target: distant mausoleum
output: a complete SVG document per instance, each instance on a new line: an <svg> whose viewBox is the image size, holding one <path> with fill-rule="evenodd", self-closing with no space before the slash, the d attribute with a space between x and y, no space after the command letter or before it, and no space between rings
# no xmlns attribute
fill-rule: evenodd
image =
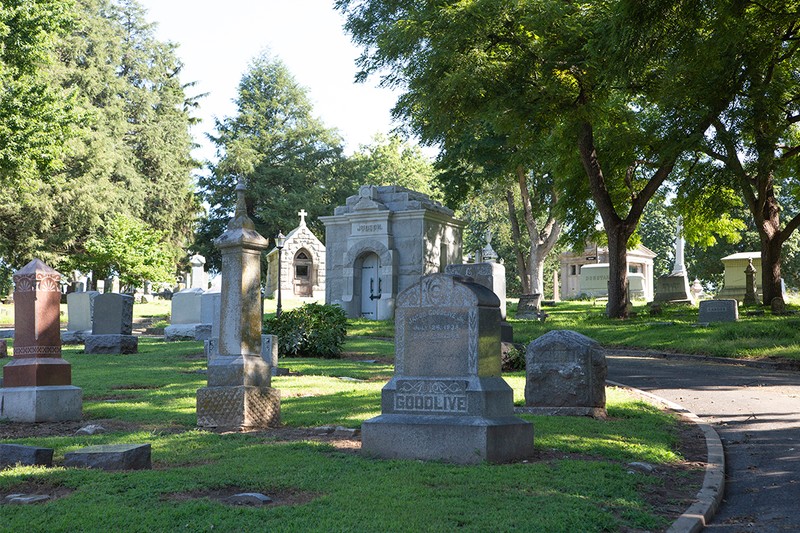
<svg viewBox="0 0 800 533"><path fill-rule="evenodd" d="M395 299L398 293L418 282L421 276L444 271L448 264L461 263L463 222L455 219L452 211L424 194L397 186L376 186L366 185L359 188L359 194L347 198L345 206L336 207L333 216L320 217L326 228L326 303L340 305L350 317L361 317L380 320L393 318Z"/></svg>
<svg viewBox="0 0 800 533"><path fill-rule="evenodd" d="M722 299L735 299L740 302L743 302L746 291L746 277L745 272L751 260L756 271L755 278L756 293L760 299L763 294L762 287L760 287L762 265L760 252L740 252L722 258L721 260L724 266L723 286L716 297Z"/></svg>
<svg viewBox="0 0 800 533"><path fill-rule="evenodd" d="M594 298L608 296L609 257L607 248L590 244L580 253L568 252L560 254L560 268L561 286L560 295L562 299L574 299L584 296ZM653 263L656 254L647 248L640 245L636 249L627 251L629 293L631 298L652 301L654 284Z"/></svg>
<svg viewBox="0 0 800 533"><path fill-rule="evenodd" d="M326 263L326 247L310 230L306 224L305 218L308 213L302 209L298 214L300 218L300 225L288 233L281 254L281 260L279 265L277 248L272 248L267 255L266 296L271 298L277 290L279 277L282 296L307 297L313 297L321 300L325 297ZM277 275L280 267L280 276Z"/></svg>

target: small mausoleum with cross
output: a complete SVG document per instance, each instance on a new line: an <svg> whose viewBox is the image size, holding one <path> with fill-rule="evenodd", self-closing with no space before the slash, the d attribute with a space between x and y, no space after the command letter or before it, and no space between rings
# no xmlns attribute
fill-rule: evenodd
<svg viewBox="0 0 800 533"><path fill-rule="evenodd" d="M398 186L378 186L366 185L360 187L358 194L347 198L345 206L336 207L333 216L319 217L326 227L326 303L340 305L349 317L383 320L393 318L395 301L398 294L419 281L423 275L444 272L446 265L462 263L462 232L464 223L454 218L452 211L424 194Z"/></svg>
<svg viewBox="0 0 800 533"><path fill-rule="evenodd" d="M282 296L305 297L312 297L323 301L325 297L325 262L326 253L325 246L311 231L307 226L306 221L307 212L302 208L299 213L301 224L286 235L285 242L280 254L278 248L272 248L267 255L266 296L271 297L275 295L280 280Z"/></svg>

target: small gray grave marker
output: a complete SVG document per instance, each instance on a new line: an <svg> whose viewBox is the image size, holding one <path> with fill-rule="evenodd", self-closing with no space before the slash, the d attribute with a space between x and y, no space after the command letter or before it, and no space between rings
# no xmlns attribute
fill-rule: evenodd
<svg viewBox="0 0 800 533"><path fill-rule="evenodd" d="M738 307L736 299L715 299L713 300L704 300L700 302L699 309L698 322L702 323L723 322L734 322L738 320Z"/></svg>

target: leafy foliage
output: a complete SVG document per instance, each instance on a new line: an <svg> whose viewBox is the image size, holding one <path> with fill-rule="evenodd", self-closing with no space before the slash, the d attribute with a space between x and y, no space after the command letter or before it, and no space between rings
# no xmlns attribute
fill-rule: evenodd
<svg viewBox="0 0 800 533"><path fill-rule="evenodd" d="M174 263L171 251L165 242L165 232L152 230L142 221L123 216L118 216L111 220L104 234L92 238L87 241L83 264L87 270L92 270L96 276L109 277L112 273L117 274L124 285L133 286L141 286L144 280L159 281L169 281L173 280Z"/></svg>
<svg viewBox="0 0 800 533"><path fill-rule="evenodd" d="M205 256L210 267L220 269L220 254L213 246L213 240L220 235L231 213L234 186L241 175L247 182L247 210L259 233L269 238L281 231L285 233L297 225L297 211L303 207L310 215L307 225L318 235L322 228L317 216L331 213L333 208L356 190L348 176L339 173L344 163L341 138L335 130L325 128L314 116L305 89L299 85L282 62L265 53L253 60L239 83L236 115L216 122L217 135L211 137L217 148L220 162L209 166L210 173L199 178L200 198L211 207L197 231L194 249Z"/></svg>
<svg viewBox="0 0 800 533"><path fill-rule="evenodd" d="M113 218L120 215L141 220L161 233L175 256L189 235L197 209L190 172L195 165L191 158L190 113L195 101L187 96L179 78L181 66L174 53L174 46L155 40L153 26L146 21L143 8L133 0L76 0L72 2L34 2L56 6L39 20L44 23L51 14L57 21L68 5L74 12L69 31L47 42L56 59L48 64L45 73L49 90L61 96L62 103L72 105L82 120L75 128L75 133L61 149L61 164L14 186L0 188L0 255L12 266L17 267L36 255L65 270L75 266L68 256L83 253L89 237L99 234ZM60 118L61 127L71 123ZM38 13L30 7L25 13Z"/></svg>
<svg viewBox="0 0 800 533"><path fill-rule="evenodd" d="M339 306L310 303L295 309L283 312L280 316L265 319L265 333L278 335L279 354L290 357L312 357L335 358L340 357L347 331L347 319L343 310Z"/></svg>

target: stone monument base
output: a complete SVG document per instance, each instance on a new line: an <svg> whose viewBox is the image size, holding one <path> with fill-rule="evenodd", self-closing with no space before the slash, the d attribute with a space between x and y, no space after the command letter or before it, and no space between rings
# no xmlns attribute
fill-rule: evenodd
<svg viewBox="0 0 800 533"><path fill-rule="evenodd" d="M202 427L225 427L236 428L277 426L280 422L280 394L278 390L270 387L240 386L214 386L197 389L197 426Z"/></svg>
<svg viewBox="0 0 800 533"><path fill-rule="evenodd" d="M0 388L0 419L6 419L15 422L53 422L82 420L82 389L71 385L59 385L61 386L15 387Z"/></svg>
<svg viewBox="0 0 800 533"><path fill-rule="evenodd" d="M67 330L61 332L61 337L62 345L70 345L83 344L87 336L91 335L91 330L81 330L71 331Z"/></svg>
<svg viewBox="0 0 800 533"><path fill-rule="evenodd" d="M472 464L484 462L503 463L528 458L533 452L534 432L533 425L514 416L491 418L476 416L455 416L384 414L362 423L362 449L366 454L387 459L439 460L453 463Z"/></svg>
<svg viewBox="0 0 800 533"><path fill-rule="evenodd" d="M192 340L201 340L203 341L211 339L212 324L207 324L193 323L191 324L176 324L165 327L164 332L164 340L169 342L173 341Z"/></svg>
<svg viewBox="0 0 800 533"><path fill-rule="evenodd" d="M108 334L102 335L87 335L84 342L85 346L84 352L88 354L132 354L138 352L138 337L134 335Z"/></svg>

